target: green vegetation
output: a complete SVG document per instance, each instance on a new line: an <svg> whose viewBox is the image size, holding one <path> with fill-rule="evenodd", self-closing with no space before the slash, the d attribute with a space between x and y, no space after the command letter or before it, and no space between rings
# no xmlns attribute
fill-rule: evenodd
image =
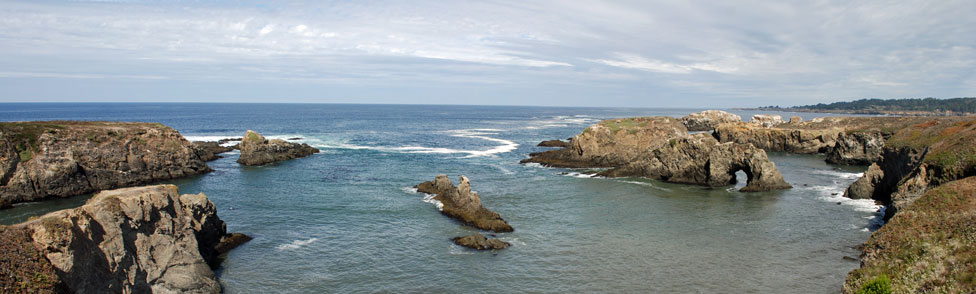
<svg viewBox="0 0 976 294"><path fill-rule="evenodd" d="M244 140L245 141L258 143L263 142L263 141L260 135L255 132L248 132L245 137Z"/></svg>
<svg viewBox="0 0 976 294"><path fill-rule="evenodd" d="M901 211L865 243L865 257L862 268L852 271L844 288L849 293L858 288L858 293L886 293L884 292L867 292L871 290L884 290L887 283L892 293L973 293L976 289L976 227L972 225L976 220L976 176L950 182L926 193L909 207Z"/></svg>
<svg viewBox="0 0 976 294"><path fill-rule="evenodd" d="M627 118L625 119L606 120L600 123L609 128L613 133L617 133L619 131L623 129L635 132L637 128L644 127L648 126L648 121L644 119L638 118Z"/></svg>
<svg viewBox="0 0 976 294"><path fill-rule="evenodd" d="M2 133L5 139L12 143L22 162L32 160L34 151L39 149L39 139L42 134L46 133L53 133L65 127L56 123L39 122L35 123L31 122L5 122L0 124L0 133Z"/></svg>
<svg viewBox="0 0 976 294"><path fill-rule="evenodd" d="M856 294L892 294L891 285L891 281L886 275L882 274L879 276L874 278L864 285L861 289L856 292Z"/></svg>
<svg viewBox="0 0 976 294"><path fill-rule="evenodd" d="M904 112L944 112L949 111L959 113L976 113L976 98L970 97L965 98L939 99L935 98L881 99L876 98L868 99L864 99L847 102L838 102L827 104L821 103L814 105L797 106L784 108L777 106L773 106L761 107L761 109L780 110L810 110L827 112L832 111L837 111L867 113Z"/></svg>
<svg viewBox="0 0 976 294"><path fill-rule="evenodd" d="M68 292L57 275L54 268L48 261L33 245L28 230L23 228L6 228L0 231L0 255L0 288L5 293L59 293Z"/></svg>

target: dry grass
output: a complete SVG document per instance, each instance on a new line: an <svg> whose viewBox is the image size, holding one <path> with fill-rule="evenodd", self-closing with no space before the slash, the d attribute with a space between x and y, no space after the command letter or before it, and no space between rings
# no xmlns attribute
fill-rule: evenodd
<svg viewBox="0 0 976 294"><path fill-rule="evenodd" d="M868 281L883 274L891 278L891 286L894 293L976 293L976 176L964 179L947 183L926 193L908 208L900 212L865 243L863 266L849 274L845 292L855 292Z"/></svg>
<svg viewBox="0 0 976 294"><path fill-rule="evenodd" d="M33 245L28 230L22 227L14 228L0 228L0 265L0 292L5 293L63 293L67 292L63 285L54 268L47 260Z"/></svg>

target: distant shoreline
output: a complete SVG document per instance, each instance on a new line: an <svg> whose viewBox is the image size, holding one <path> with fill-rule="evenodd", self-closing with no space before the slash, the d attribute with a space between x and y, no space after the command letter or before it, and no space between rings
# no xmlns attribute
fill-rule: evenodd
<svg viewBox="0 0 976 294"><path fill-rule="evenodd" d="M804 108L777 108L762 107L758 108L731 108L734 110L757 111L791 112L806 113L818 113L841 114L872 115L899 116L967 116L976 115L976 113L964 112L942 111L903 111L881 110L824 110Z"/></svg>

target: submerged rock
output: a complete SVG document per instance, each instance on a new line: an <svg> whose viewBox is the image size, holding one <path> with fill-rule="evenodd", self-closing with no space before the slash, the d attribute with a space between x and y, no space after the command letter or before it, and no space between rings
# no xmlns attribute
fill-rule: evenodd
<svg viewBox="0 0 976 294"><path fill-rule="evenodd" d="M47 122L0 122L0 207L5 207L15 203L40 200L49 197L66 197L95 192L100 190L148 184L157 181L173 179L205 173L211 171L195 147L175 130L157 123L66 121L51 121Z"/></svg>
<svg viewBox="0 0 976 294"><path fill-rule="evenodd" d="M434 199L441 202L443 205L441 212L448 216L480 229L498 232L510 232L514 230L499 214L491 211L483 207L479 195L471 190L468 178L462 175L460 178L459 184L456 188L446 175L442 174L435 177L434 181L427 181L415 186L419 192L435 195Z"/></svg>
<svg viewBox="0 0 976 294"><path fill-rule="evenodd" d="M682 120L688 131L710 131L720 124L729 123L742 122L741 117L737 115L723 111L717 110L708 110L690 114L682 118Z"/></svg>
<svg viewBox="0 0 976 294"><path fill-rule="evenodd" d="M495 238L490 239L479 233L475 234L461 237L457 237L453 239L454 243L458 245L478 250L493 250L504 249L510 246L511 244L500 240Z"/></svg>
<svg viewBox="0 0 976 294"><path fill-rule="evenodd" d="M208 263L216 259L219 245L226 235L226 225L217 215L215 206L202 194L179 194L175 185L158 185L105 191L96 194L81 207L53 212L34 220L7 228L22 230L29 233L31 239L22 241L31 243L57 272L57 279L69 292L88 293L118 292L123 293L220 293L221 287Z"/></svg>
<svg viewBox="0 0 976 294"><path fill-rule="evenodd" d="M292 143L281 139L276 139L268 140L256 132L249 129L239 145L241 154L237 162L246 165L260 165L303 157L320 152L320 150L305 144Z"/></svg>
<svg viewBox="0 0 976 294"><path fill-rule="evenodd" d="M555 140L550 140L544 141L538 144L537 146L542 147L569 147L569 143L565 141L554 139Z"/></svg>
<svg viewBox="0 0 976 294"><path fill-rule="evenodd" d="M774 164L770 162L765 152L749 144L731 143L720 143L708 134L701 133L690 135L681 120L668 117L647 117L641 118L606 120L587 128L580 134L572 138L570 147L556 150L530 154L530 158L521 162L526 163L533 162L553 167L590 168L611 168L599 174L610 177L640 176L668 182L714 186L723 186L735 183L735 172L742 170L747 174L748 184L742 191L763 191L790 188Z"/></svg>

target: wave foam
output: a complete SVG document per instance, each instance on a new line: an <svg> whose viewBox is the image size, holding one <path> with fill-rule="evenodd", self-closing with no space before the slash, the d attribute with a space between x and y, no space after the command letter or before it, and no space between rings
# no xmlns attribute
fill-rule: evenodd
<svg viewBox="0 0 976 294"><path fill-rule="evenodd" d="M449 136L456 137L478 139L500 143L501 145L495 147L487 150L468 150L437 147L411 146L388 147L384 146L363 146L345 143L340 143L314 142L310 145L317 148L346 149L359 150L363 149L374 150L384 152L407 153L430 154L469 154L464 158L487 156L496 154L509 152L517 149L519 145L513 141L490 137L488 135L496 135L504 130L494 129L466 129L464 130L458 130L448 131Z"/></svg>
<svg viewBox="0 0 976 294"><path fill-rule="evenodd" d="M424 196L423 201L429 203L434 204L439 211L443 211L443 203L433 198L437 195L424 193L420 193L417 188L413 187L404 187L400 189L409 194L423 194Z"/></svg>
<svg viewBox="0 0 976 294"><path fill-rule="evenodd" d="M297 249L308 245L318 240L316 239L318 238L309 238L311 239L303 240L295 240L292 242L288 244L283 244L276 247L279 250L286 250Z"/></svg>

